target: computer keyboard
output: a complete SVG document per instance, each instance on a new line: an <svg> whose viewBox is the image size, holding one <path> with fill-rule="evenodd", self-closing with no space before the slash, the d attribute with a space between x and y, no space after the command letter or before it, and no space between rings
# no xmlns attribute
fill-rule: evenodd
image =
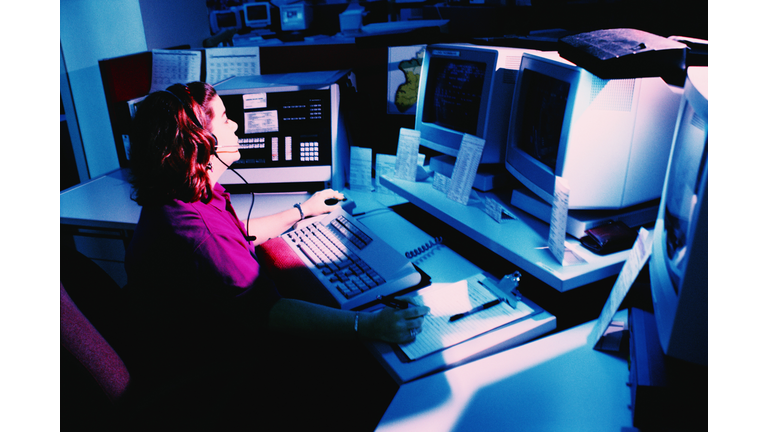
<svg viewBox="0 0 768 432"><path fill-rule="evenodd" d="M386 296L417 285L421 280L421 275L412 263L377 236L361 223L342 209L338 208L318 221L284 234L282 237L334 298L342 309L353 309L376 300L378 295Z"/></svg>

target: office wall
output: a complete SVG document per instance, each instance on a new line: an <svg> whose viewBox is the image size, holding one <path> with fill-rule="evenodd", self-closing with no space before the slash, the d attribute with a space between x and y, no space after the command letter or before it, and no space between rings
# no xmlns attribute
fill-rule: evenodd
<svg viewBox="0 0 768 432"><path fill-rule="evenodd" d="M119 168L109 116L98 66L99 60L155 49L162 49L180 45L201 46L202 40L210 35L207 6L204 0L109 0L60 0L61 83L60 88L70 130L70 135L78 161L78 168L81 181L94 178Z"/></svg>
<svg viewBox="0 0 768 432"><path fill-rule="evenodd" d="M86 178L94 178L119 168L107 107L98 66L98 60L147 50L140 8L139 0L112 0L108 2L101 0L60 0L60 38L63 82L68 83L69 92L62 88L62 98L68 99L63 105L73 107L67 113L68 127L78 129L72 133L73 145L82 145L82 152L78 152L84 157L88 172Z"/></svg>
<svg viewBox="0 0 768 432"><path fill-rule="evenodd" d="M208 8L205 0L139 0L146 40L147 49L163 49L177 46L188 45L193 48L202 46L202 41L210 36L210 27L208 17Z"/></svg>

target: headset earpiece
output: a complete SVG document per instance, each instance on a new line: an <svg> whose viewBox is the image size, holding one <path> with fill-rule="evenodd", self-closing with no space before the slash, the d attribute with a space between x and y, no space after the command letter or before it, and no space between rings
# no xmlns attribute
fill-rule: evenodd
<svg viewBox="0 0 768 432"><path fill-rule="evenodd" d="M203 128L197 117L194 113L190 105L183 101L177 94L172 91L168 90L162 90L174 96L181 104L188 117L192 120L193 123L201 129ZM170 88L174 86L168 87Z"/></svg>
<svg viewBox="0 0 768 432"><path fill-rule="evenodd" d="M176 86L180 86L187 87L180 84L176 84L163 91L168 93L175 97L181 104L183 108L187 115L196 126L202 130L204 130L202 125L193 111L191 106L183 101L178 95L169 89ZM211 134L213 136L215 143L212 150L212 155L217 155L218 141L215 135Z"/></svg>

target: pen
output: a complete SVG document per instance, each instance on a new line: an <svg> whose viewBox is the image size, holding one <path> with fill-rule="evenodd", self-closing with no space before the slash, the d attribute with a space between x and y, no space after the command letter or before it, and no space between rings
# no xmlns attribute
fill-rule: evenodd
<svg viewBox="0 0 768 432"><path fill-rule="evenodd" d="M387 298L380 295L376 298L383 304L387 306L399 309L406 309L410 306L408 302L392 298Z"/></svg>
<svg viewBox="0 0 768 432"><path fill-rule="evenodd" d="M499 304L501 303L501 299L496 299L476 307L466 312L454 315L449 318L449 322L453 322L470 315L484 310Z"/></svg>

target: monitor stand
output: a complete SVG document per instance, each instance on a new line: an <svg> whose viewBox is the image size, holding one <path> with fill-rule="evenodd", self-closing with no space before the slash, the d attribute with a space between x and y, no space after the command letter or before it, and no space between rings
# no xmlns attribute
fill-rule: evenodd
<svg viewBox="0 0 768 432"><path fill-rule="evenodd" d="M483 192L489 191L500 185L504 168L502 164L480 164L473 183L473 188ZM456 157L445 155L440 155L431 158L429 166L432 170L450 178L452 175L456 160Z"/></svg>
<svg viewBox="0 0 768 432"><path fill-rule="evenodd" d="M569 210L566 232L577 238L583 237L586 230L606 224L612 221L622 221L630 227L637 227L655 222L658 212L659 200L653 200L638 205L618 210ZM551 219L551 205L523 186L520 186L512 192L511 205L520 209L548 223Z"/></svg>

